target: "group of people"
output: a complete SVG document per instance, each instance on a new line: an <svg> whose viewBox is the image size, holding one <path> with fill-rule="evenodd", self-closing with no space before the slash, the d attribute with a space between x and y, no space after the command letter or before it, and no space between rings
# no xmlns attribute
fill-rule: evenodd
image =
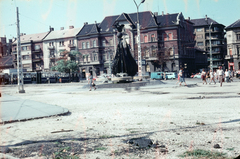
<svg viewBox="0 0 240 159"><path fill-rule="evenodd" d="M211 70L207 72L205 72L205 69L202 70L201 75L202 80L203 84L206 83L207 85L207 80L210 85L213 81L216 85L216 80L218 80L220 84L220 87L222 87L222 82L227 81L225 82L230 82L234 80L232 80L233 74L233 72L227 69L226 68L225 73L221 66L220 65L217 71L214 70L214 71Z"/></svg>

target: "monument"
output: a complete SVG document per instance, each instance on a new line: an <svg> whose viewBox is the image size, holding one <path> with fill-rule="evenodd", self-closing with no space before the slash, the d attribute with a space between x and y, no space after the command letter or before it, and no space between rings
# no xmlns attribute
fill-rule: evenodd
<svg viewBox="0 0 240 159"><path fill-rule="evenodd" d="M118 43L115 56L113 61L112 68L112 74L113 74L117 77L112 79L112 81L117 80L117 79L116 78L121 78L122 79L118 82L123 81L129 81L129 79L132 79L132 76L136 75L138 69L137 64L133 57L132 57L129 45L126 41L124 37L124 26L123 24L119 25L119 23L117 23L113 26L117 29L118 33L117 34L118 39Z"/></svg>

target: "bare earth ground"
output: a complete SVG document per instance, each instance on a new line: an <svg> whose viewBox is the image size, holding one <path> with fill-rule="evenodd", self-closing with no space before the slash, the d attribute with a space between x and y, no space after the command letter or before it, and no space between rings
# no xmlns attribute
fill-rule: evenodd
<svg viewBox="0 0 240 159"><path fill-rule="evenodd" d="M218 84L214 85L205 85L199 84L195 87L174 87L175 81L173 81L171 87L154 86L142 87L138 90L126 91L123 89L98 89L95 91L90 91L82 85L50 86L25 85L26 94L20 94L16 93L16 87L3 87L1 92L7 94L67 108L71 113L65 116L58 116L47 118L31 120L24 122L9 123L1 126L0 145L10 147L9 155L21 158L61 158L87 158L91 159L124 158L164 158L173 159L178 157L185 152L197 149L201 149L226 153L227 157L237 157L240 153L240 88L240 82L226 83L220 88ZM220 148L214 148L215 144L219 144Z"/></svg>

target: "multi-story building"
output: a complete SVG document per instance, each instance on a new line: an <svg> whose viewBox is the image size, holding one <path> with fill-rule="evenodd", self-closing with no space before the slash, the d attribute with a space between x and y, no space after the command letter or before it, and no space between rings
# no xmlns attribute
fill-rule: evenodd
<svg viewBox="0 0 240 159"><path fill-rule="evenodd" d="M44 67L43 54L43 40L50 32L50 31L42 33L34 34L25 35L27 34L21 34L20 39L21 45L22 63L23 69L25 69L29 72L34 71L42 71ZM15 40L12 45L12 51L14 58L13 62L14 62L16 68L17 64L17 40Z"/></svg>
<svg viewBox="0 0 240 159"><path fill-rule="evenodd" d="M67 54L69 51L73 50L77 51L77 43L76 36L79 32L82 29L80 28L74 28L74 26L69 26L69 29L64 29L64 27L61 27L60 30L54 31L54 29L52 28L50 29L51 31L48 35L43 41L44 62L44 70L46 71L50 71L52 67L56 65L56 61L63 59L67 60L68 57Z"/></svg>
<svg viewBox="0 0 240 159"><path fill-rule="evenodd" d="M193 29L193 24L190 20L185 20L182 13L160 15L147 11L145 12L140 12L139 15L140 30L141 34L140 39L143 61L143 73L148 72L161 71L177 71L182 67L186 68L186 73L195 72L195 64L194 66L195 57ZM77 36L79 51L83 54L81 70L82 76L83 78L86 73L93 73L93 75L98 75L102 73L110 73L109 61L111 61L115 53L117 42L117 33L113 26L115 23L124 24L124 32L125 30L124 38L130 46L133 57L137 60L137 13L128 14L124 13L120 15L104 17L104 20L100 23L91 24L85 23L82 29Z"/></svg>
<svg viewBox="0 0 240 159"><path fill-rule="evenodd" d="M225 28L226 32L227 44L227 56L226 54L225 58L228 62L228 68L231 70L239 70L240 68L240 19Z"/></svg>
<svg viewBox="0 0 240 159"><path fill-rule="evenodd" d="M211 43L212 51L213 69L219 68L218 67L219 65L224 66L225 66L225 62L224 58L226 53L225 52L225 48L224 29L225 25L220 24L212 19L206 16L205 18L195 19L191 19L191 22L193 22L195 38L196 43L195 46L207 52L208 58L208 69L210 69L210 36L211 33ZM210 29L210 33L209 35L209 28Z"/></svg>

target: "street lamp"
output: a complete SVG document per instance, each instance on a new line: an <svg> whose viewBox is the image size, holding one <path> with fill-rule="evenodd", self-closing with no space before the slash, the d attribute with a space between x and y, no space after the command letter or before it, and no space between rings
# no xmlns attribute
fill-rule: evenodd
<svg viewBox="0 0 240 159"><path fill-rule="evenodd" d="M139 18L139 13L138 15L139 10L139 6L146 1L144 0L142 0L140 4L139 2L138 6L135 0L133 0L137 8L137 32L138 48L138 76L140 77L139 80L142 80L142 65L141 50L140 37L140 33Z"/></svg>
<svg viewBox="0 0 240 159"><path fill-rule="evenodd" d="M209 26L209 38L210 52L210 69L213 73L213 66L212 55L212 51L211 38L211 27L213 23L212 21L211 24Z"/></svg>

